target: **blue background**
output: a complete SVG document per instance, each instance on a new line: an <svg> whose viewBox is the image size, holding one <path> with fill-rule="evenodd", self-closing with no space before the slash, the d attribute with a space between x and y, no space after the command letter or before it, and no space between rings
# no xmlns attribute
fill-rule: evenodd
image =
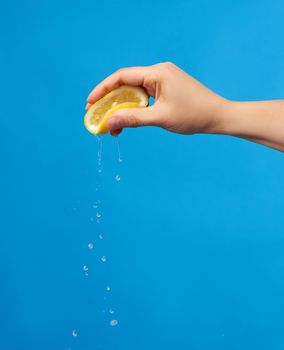
<svg viewBox="0 0 284 350"><path fill-rule="evenodd" d="M0 296L0 350L68 349L77 350L101 349L112 350L262 349L279 350L284 348L284 231L283 226L284 162L282 153L243 140L222 136L199 135L191 137L171 134L156 128L125 130L120 138L124 163L118 164L115 140L108 136L104 139L103 166L100 189L96 193L97 169L97 140L84 129L83 119L86 96L99 81L120 67L151 64L171 60L221 95L236 100L284 98L283 1L216 1L202 0L169 2L165 1L27 1L1 2L0 17L0 62L1 90L0 151L1 157ZM95 213L92 206L97 199L101 200L102 221L99 225L89 220ZM108 307L113 307L119 326L110 328ZM84 264L89 265L89 277L85 277L82 270ZM89 252L86 244L94 241L95 248ZM101 254L108 256L105 265L100 260ZM112 289L106 296L105 287L108 283ZM72 329L78 330L78 337L72 337ZM121 174L121 182L114 181L117 174ZM104 240L97 239L100 232L104 234Z"/></svg>

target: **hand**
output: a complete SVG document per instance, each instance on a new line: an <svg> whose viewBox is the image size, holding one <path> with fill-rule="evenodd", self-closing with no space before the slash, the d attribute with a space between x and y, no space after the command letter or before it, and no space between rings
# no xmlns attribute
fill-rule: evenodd
<svg viewBox="0 0 284 350"><path fill-rule="evenodd" d="M176 65L167 62L145 67L134 67L121 69L109 76L94 88L87 99L88 103L86 109L107 93L121 85L142 86L149 95L155 98L155 103L151 106L144 108L135 108L120 110L109 117L107 124L112 135L118 135L125 127L157 126L176 133L186 134L219 132L218 131L222 122L221 111L228 101L211 91L203 85L180 69Z"/></svg>

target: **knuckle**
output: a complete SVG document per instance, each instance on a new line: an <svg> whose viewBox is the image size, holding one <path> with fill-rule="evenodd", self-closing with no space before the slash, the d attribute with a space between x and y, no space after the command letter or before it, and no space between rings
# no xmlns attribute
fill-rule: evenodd
<svg viewBox="0 0 284 350"><path fill-rule="evenodd" d="M114 75L114 78L115 76L120 82L126 70L126 68L121 68L117 70L116 70L113 75Z"/></svg>
<svg viewBox="0 0 284 350"><path fill-rule="evenodd" d="M161 72L163 72L171 70L176 68L176 65L173 63L169 61L165 62L159 63L155 66L157 66Z"/></svg>
<svg viewBox="0 0 284 350"><path fill-rule="evenodd" d="M173 63L169 61L168 61L164 63L164 67L168 69L172 69L176 67L177 66Z"/></svg>
<svg viewBox="0 0 284 350"><path fill-rule="evenodd" d="M170 67L175 65L170 61L165 62L163 63L167 66L171 66Z"/></svg>
<svg viewBox="0 0 284 350"><path fill-rule="evenodd" d="M145 80L144 83L145 88L149 90L150 91L155 91L155 87L158 80L159 82L159 77L160 79L158 72L153 71Z"/></svg>
<svg viewBox="0 0 284 350"><path fill-rule="evenodd" d="M170 61L165 61L167 62L162 62L157 64L158 66L165 67L172 67L176 65Z"/></svg>
<svg viewBox="0 0 284 350"><path fill-rule="evenodd" d="M110 90L107 84L103 84L102 87L102 89L105 94L109 92L110 92Z"/></svg>
<svg viewBox="0 0 284 350"><path fill-rule="evenodd" d="M116 70L115 73L119 73L117 74L122 73L125 71L125 68L120 68Z"/></svg>

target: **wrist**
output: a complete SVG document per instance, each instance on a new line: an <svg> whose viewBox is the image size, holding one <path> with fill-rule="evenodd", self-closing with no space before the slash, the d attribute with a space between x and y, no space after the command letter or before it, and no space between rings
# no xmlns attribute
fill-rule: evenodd
<svg viewBox="0 0 284 350"><path fill-rule="evenodd" d="M226 100L219 112L219 122L216 134L223 134L232 136L243 137L252 137L251 133L257 127L257 123L255 119L256 115L255 110L255 103L247 102L242 102Z"/></svg>
<svg viewBox="0 0 284 350"><path fill-rule="evenodd" d="M224 98L220 98L217 103L210 107L210 111L209 122L206 127L203 131L203 133L212 134L229 134L231 130L231 127L233 123L232 119L233 119L234 102Z"/></svg>

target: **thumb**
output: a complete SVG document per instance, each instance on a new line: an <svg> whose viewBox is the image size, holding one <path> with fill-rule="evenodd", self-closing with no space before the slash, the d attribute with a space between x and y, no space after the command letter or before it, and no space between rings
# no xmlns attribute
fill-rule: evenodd
<svg viewBox="0 0 284 350"><path fill-rule="evenodd" d="M150 126L157 125L157 115L155 115L155 109L153 105L149 107L141 108L132 108L122 109L115 112L109 117L107 121L107 125L110 131L112 131L128 127L131 128L143 126Z"/></svg>

